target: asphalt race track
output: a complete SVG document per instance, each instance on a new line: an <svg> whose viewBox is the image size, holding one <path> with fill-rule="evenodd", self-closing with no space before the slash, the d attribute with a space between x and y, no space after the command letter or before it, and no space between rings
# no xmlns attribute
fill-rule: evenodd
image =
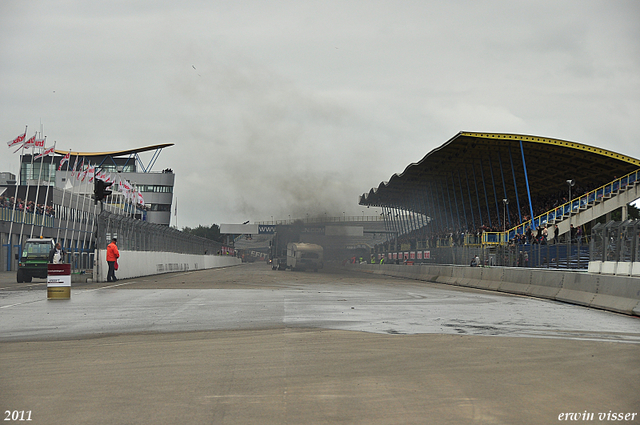
<svg viewBox="0 0 640 425"><path fill-rule="evenodd" d="M7 421L28 413L33 424L129 423L142 424L210 423L215 424L319 424L330 423L393 424L549 424L580 414L583 422L608 423L621 414L623 423L640 423L640 322L637 318L544 300L334 269L316 273L274 271L262 262L229 268L177 273L107 283L74 285L70 300L46 300L46 283L16 284L14 274L0 273L0 406Z"/></svg>

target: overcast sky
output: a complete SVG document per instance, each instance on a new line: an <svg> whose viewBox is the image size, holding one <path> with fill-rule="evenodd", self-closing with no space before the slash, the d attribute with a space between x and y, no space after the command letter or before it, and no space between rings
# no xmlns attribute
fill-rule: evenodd
<svg viewBox="0 0 640 425"><path fill-rule="evenodd" d="M1 0L0 5L0 139L9 141L29 127L28 136L43 126L48 144L57 141L57 149L94 152L175 143L161 154L153 170L172 168L176 174L174 197L178 199L178 227L204 225L323 215L362 215L357 198L462 131L519 133L576 141L640 158L640 1L348 1L159 1ZM0 171L18 172L18 155L6 148L0 156Z"/></svg>

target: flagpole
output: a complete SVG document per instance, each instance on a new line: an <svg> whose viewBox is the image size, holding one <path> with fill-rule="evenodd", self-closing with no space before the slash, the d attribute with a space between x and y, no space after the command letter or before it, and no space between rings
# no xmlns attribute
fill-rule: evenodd
<svg viewBox="0 0 640 425"><path fill-rule="evenodd" d="M78 210L78 205L80 197L80 195L78 195L78 197L76 201L76 217L80 216L81 217L82 217L82 213L81 215ZM75 234L76 225L74 225L72 230L71 241L73 241ZM84 183L84 179L86 178L87 171L83 172L83 177L80 184ZM83 202L82 207L84 211L85 199L86 201L86 195L85 197L83 193ZM87 169L92 165L89 162ZM74 249L74 252L77 251L77 242L76 244L76 249ZM81 220L79 224L81 225Z"/></svg>
<svg viewBox="0 0 640 425"><path fill-rule="evenodd" d="M26 212L27 202L30 190L29 179L27 178L27 184L25 196L25 200L23 210L22 219L19 242L20 248L22 245L22 239L24 227L26 216ZM34 145L32 146L31 161L31 171L33 172L34 151L35 149L35 139L36 135L34 135L32 139L34 140ZM28 177L26 171L24 177Z"/></svg>
<svg viewBox="0 0 640 425"><path fill-rule="evenodd" d="M68 154L67 155L69 156L67 160L66 159L67 165L67 175L64 181L68 181L68 174L70 162L70 158L71 149L70 149ZM60 205L62 209L64 206L64 201L66 190L65 186L62 188L62 197ZM58 226L56 238L56 242L59 242L60 227L61 219L58 219ZM63 166L60 166L60 171L62 167ZM54 217L55 215L55 210L54 212ZM61 210L60 213L62 212Z"/></svg>
<svg viewBox="0 0 640 425"><path fill-rule="evenodd" d="M53 153L51 163L49 170L47 182L47 188L45 196L42 214L41 228L39 237L42 237L45 221L47 204L49 191L50 187L51 171L54 168L53 165L55 154L55 147L57 142L55 141L54 140Z"/></svg>
<svg viewBox="0 0 640 425"><path fill-rule="evenodd" d="M92 216L91 225L91 232L89 233L89 237L88 252L90 252L91 244L92 244L95 225L97 217L96 209L97 207L97 202L95 202ZM102 181L106 181L109 179L108 178L105 172L101 169L100 176ZM100 205L104 206L104 200ZM86 237L86 232L85 235Z"/></svg>
<svg viewBox="0 0 640 425"><path fill-rule="evenodd" d="M9 249L9 261L11 261L12 245L12 230L14 222L15 212L17 201L18 189L19 185L16 185L14 192L14 200L11 218L9 233L8 241ZM23 141L22 149L23 151L20 156L20 164L18 172L20 176L20 173L22 161L22 156L24 152L24 143ZM25 131L22 138L25 141L26 137L28 126L25 126Z"/></svg>
<svg viewBox="0 0 640 425"><path fill-rule="evenodd" d="M66 225L64 238L65 240L67 239L67 235L69 224L69 220L73 212L72 206L73 202L73 195L75 191L75 184L74 184L71 196L69 207L69 212L68 210ZM76 203L76 209L78 202L79 198L79 194L77 194ZM75 176L75 170L73 173L73 177L77 179L79 178L79 174L77 178ZM71 241L69 241L69 251L71 251ZM83 157L83 161L80 167L81 169L84 165L84 159ZM76 163L74 166L77 165L77 160L79 156L77 154ZM78 174L80 171L81 170L78 170Z"/></svg>
<svg viewBox="0 0 640 425"><path fill-rule="evenodd" d="M35 225L36 221L37 203L39 195L39 191L40 187L42 171L44 163L44 155L42 158L41 164L39 168L38 182L37 187L33 210L31 228L30 234L30 238L32 238ZM46 153L46 135L43 141L43 148Z"/></svg>
<svg viewBox="0 0 640 425"><path fill-rule="evenodd" d="M68 210L66 213L65 230L62 246L64 247L64 241L66 241L67 232L68 228L69 220L73 198L73 196L75 189L75 181L71 188L70 195ZM77 154L72 168L71 175L72 178L75 179L75 172L78 164L79 154ZM64 208L64 204L62 202L60 207ZM69 180L67 175L67 182L71 181ZM59 233L58 236L59 238Z"/></svg>
<svg viewBox="0 0 640 425"><path fill-rule="evenodd" d="M86 237L88 232L89 222L89 217L87 217L85 224L82 247L83 247L83 252L84 250L86 241ZM94 221L95 213L97 205L97 202L94 202L94 207L91 216L91 220L93 226ZM89 251L88 247L86 251ZM84 201L83 203L83 208L84 206ZM92 235L93 231L92 233L91 231L91 237ZM91 242L91 238L90 240L89 244ZM81 252L81 256L82 258L82 254ZM81 260L81 264L83 263Z"/></svg>
<svg viewBox="0 0 640 425"><path fill-rule="evenodd" d="M95 209L97 205L97 202L94 202L94 205L93 212L89 215L88 213L85 221L84 232L82 239L82 249L80 253L80 264L84 263L82 259L82 254L85 248L86 238L86 237L88 230L87 231L89 224L90 216L93 217L93 214L95 214ZM88 180L90 184L96 177L95 176L95 166L93 166L93 170L91 175L94 176ZM84 209L84 199L83 201L83 211ZM80 236L79 234L79 238L80 240ZM91 165L90 168L91 170Z"/></svg>

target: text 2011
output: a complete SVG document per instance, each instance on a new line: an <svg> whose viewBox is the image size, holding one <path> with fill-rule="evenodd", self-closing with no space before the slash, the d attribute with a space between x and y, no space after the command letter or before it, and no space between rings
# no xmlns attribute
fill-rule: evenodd
<svg viewBox="0 0 640 425"><path fill-rule="evenodd" d="M6 416L5 415L4 421L31 421L31 410L27 411L23 410L21 411L15 410L13 411L7 410L4 412Z"/></svg>

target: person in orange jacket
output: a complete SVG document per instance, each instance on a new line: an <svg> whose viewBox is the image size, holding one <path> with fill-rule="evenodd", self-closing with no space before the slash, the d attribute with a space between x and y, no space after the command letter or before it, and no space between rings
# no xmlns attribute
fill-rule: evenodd
<svg viewBox="0 0 640 425"><path fill-rule="evenodd" d="M108 265L107 282L114 282L118 280L115 276L115 266L116 262L119 257L119 251L117 245L117 238L114 237L110 243L107 248L106 258Z"/></svg>

